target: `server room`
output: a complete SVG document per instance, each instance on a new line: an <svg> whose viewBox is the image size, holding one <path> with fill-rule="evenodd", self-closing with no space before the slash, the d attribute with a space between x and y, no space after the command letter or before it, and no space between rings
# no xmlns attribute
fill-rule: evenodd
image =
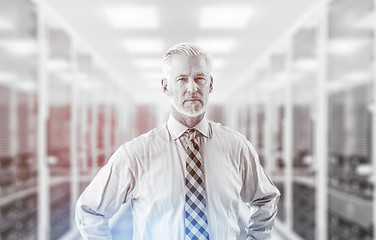
<svg viewBox="0 0 376 240"><path fill-rule="evenodd" d="M376 240L376 176L376 117L376 0L241 0L237 1L109 0L0 0L0 240L84 240L75 218L77 200L117 149L125 143L167 122L170 115L170 96L165 94L161 81L164 76L161 66L162 57L171 46L183 42L195 42L212 56L213 87L205 117L239 132L254 146L263 169L280 193L272 230L269 237L251 237L246 239L297 240ZM109 221L108 226L114 240L136 239L132 204L126 201Z"/></svg>

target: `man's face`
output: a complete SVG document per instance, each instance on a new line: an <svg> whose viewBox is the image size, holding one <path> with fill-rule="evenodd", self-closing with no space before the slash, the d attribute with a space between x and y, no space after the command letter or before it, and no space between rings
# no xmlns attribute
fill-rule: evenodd
<svg viewBox="0 0 376 240"><path fill-rule="evenodd" d="M209 94L212 90L212 78L209 73L207 64L204 56L173 55L171 59L171 64L168 73L167 80L163 79L162 83L165 91L171 98L171 102L174 108L180 113L187 116L195 117L205 112Z"/></svg>

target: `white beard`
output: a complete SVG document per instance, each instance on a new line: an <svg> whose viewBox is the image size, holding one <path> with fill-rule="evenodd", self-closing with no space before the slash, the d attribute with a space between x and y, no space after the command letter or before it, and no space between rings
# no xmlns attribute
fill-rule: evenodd
<svg viewBox="0 0 376 240"><path fill-rule="evenodd" d="M202 105L204 106L198 111L195 111L193 108L192 111L188 111L179 106L177 106L173 99L172 95L170 98L170 101L173 107L180 113L186 116L191 117L196 117L202 114L206 111L206 105Z"/></svg>

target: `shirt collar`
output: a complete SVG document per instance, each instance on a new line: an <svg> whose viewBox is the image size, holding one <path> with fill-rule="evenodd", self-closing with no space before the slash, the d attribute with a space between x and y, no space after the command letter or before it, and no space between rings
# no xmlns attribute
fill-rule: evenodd
<svg viewBox="0 0 376 240"><path fill-rule="evenodd" d="M168 120L167 125L167 126L171 135L171 137L175 140L181 136L188 128L189 127L187 127L178 121L171 115L170 116ZM209 128L208 121L205 116L204 116L202 120L195 126L193 128L197 130L203 135L206 137L210 136L209 135Z"/></svg>

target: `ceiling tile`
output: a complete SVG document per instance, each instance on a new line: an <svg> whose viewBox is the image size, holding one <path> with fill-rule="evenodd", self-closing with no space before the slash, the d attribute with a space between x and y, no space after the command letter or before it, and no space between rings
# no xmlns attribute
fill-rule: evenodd
<svg viewBox="0 0 376 240"><path fill-rule="evenodd" d="M111 6L104 8L104 14L107 18L113 27L120 30L150 30L159 28L159 19L158 12L156 8L151 6L124 5L125 6Z"/></svg>
<svg viewBox="0 0 376 240"><path fill-rule="evenodd" d="M247 5L243 6L244 5L210 5L202 7L200 14L200 20L199 25L201 29L242 29L246 27L251 18L253 14L254 10L251 6Z"/></svg>

